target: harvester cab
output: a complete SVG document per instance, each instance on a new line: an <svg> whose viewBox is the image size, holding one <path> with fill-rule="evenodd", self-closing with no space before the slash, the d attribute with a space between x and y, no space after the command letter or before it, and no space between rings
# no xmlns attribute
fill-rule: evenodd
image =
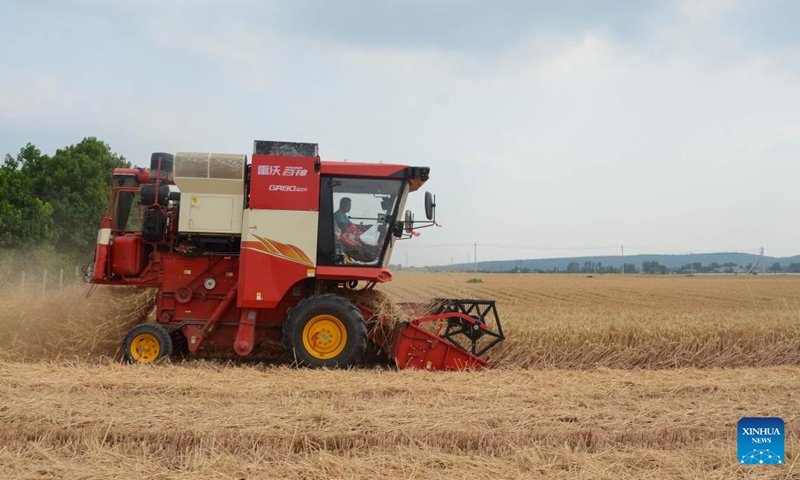
<svg viewBox="0 0 800 480"><path fill-rule="evenodd" d="M392 279L388 266L396 241L417 235L416 229L435 225L435 198L428 192L425 197L426 221L416 222L409 210L404 212L406 197L427 182L430 168L404 165L320 161L316 144L256 141L250 162L246 155L203 153L153 153L150 168L116 169L108 206L99 231L91 282L99 284L157 288L156 313L152 323L137 325L126 336L123 347L126 361L148 363L170 355L173 351L196 352L206 342L232 347L238 355L246 355L267 338L281 341L287 358L295 364L316 367L347 367L361 362L369 339L401 368L466 369L486 366L483 354L504 338L494 302L473 300L441 300L416 308L418 314L406 319L376 306L374 286Z"/></svg>

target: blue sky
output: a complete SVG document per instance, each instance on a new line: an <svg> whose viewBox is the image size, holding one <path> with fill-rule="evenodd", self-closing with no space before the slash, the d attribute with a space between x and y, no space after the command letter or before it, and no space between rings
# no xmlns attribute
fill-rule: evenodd
<svg viewBox="0 0 800 480"><path fill-rule="evenodd" d="M628 252L753 251L763 245L769 255L800 254L800 228L794 221L800 200L795 184L800 174L800 3L785 1L630 1L496 2L463 0L302 2L230 1L28 1L3 1L0 12L0 145L3 153L15 153L30 140L47 153L93 134L135 163L144 164L151 151L212 151L250 154L254 139L318 142L323 160L381 161L431 166L433 174L426 188L437 194L440 228L424 230L421 237L398 247L395 259L420 265L466 261L474 242L527 249L480 247L479 260L610 253L622 243ZM421 216L421 194L408 203Z"/></svg>

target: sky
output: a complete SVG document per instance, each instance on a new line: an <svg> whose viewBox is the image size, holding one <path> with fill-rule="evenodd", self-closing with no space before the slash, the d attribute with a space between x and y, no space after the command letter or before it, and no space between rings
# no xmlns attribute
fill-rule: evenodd
<svg viewBox="0 0 800 480"><path fill-rule="evenodd" d="M800 253L800 222L796 221L800 196L800 28L800 2L771 0L577 1L382 0L302 1L218 0L64 1L4 0L0 12L0 154L15 154L29 141L46 153L94 135L134 163L145 166L154 151L201 151L250 154L255 139L318 143L322 159L430 166L432 176L422 190L436 193L438 227L421 230L419 237L399 243L392 262L419 266L474 261L489 260L609 254L668 253L736 251L786 256ZM423 194L415 193L406 205L423 218Z"/></svg>

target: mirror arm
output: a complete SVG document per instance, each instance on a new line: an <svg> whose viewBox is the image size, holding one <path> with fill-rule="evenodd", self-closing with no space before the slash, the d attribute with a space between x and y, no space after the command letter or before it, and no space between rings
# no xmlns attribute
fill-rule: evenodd
<svg viewBox="0 0 800 480"><path fill-rule="evenodd" d="M440 225L433 220L430 221L416 222L414 222L413 228L415 229L419 229L426 228L434 226L441 227L441 225ZM415 225L418 223L424 223L421 225Z"/></svg>

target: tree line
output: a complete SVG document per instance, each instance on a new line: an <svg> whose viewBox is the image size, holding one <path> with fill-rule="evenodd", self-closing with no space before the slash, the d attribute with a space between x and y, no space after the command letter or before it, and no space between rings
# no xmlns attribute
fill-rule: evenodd
<svg viewBox="0 0 800 480"><path fill-rule="evenodd" d="M114 168L132 166L124 157L113 152L108 144L93 137L86 137L81 142L57 150L53 155L44 154L30 142L15 156L7 153L0 169L0 248L8 250L29 247L50 246L60 253L85 256L93 252L100 221L106 210Z"/></svg>
<svg viewBox="0 0 800 480"><path fill-rule="evenodd" d="M728 274L743 273L749 271L753 264L751 263L741 266L733 262L721 263L713 262L706 264L699 262L691 262L675 268L671 268L661 264L657 261L643 261L640 267L632 263L624 263L624 273L661 274L682 274L709 273ZM576 262L568 263L566 269L553 268L548 270L542 269L518 268L506 271L508 273L562 273L601 274L614 274L623 273L619 265L604 265L603 262L585 261L581 264ZM785 267L778 262L774 262L771 266L765 267L764 271L771 273L800 273L800 263L794 262ZM758 267L757 274L762 270Z"/></svg>

